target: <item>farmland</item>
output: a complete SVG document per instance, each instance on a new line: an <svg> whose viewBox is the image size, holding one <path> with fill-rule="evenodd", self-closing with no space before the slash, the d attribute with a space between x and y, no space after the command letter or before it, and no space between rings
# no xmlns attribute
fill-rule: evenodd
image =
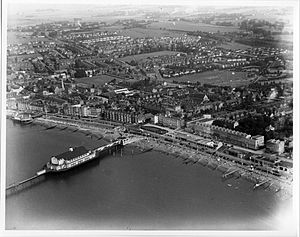
<svg viewBox="0 0 300 237"><path fill-rule="evenodd" d="M164 77L164 81L171 82L173 81L178 82L185 82L196 83L198 82L202 84L207 84L223 86L230 86L235 87L247 85L250 83L253 78L248 78L246 72L235 72L224 70L220 71L218 70L214 70L216 71L211 71L200 73L182 76L183 77L165 78Z"/></svg>
<svg viewBox="0 0 300 237"><path fill-rule="evenodd" d="M171 51L157 51L159 52L148 53L135 55L133 56L127 56L119 59L126 62L129 62L133 60L137 60L137 61L145 59L149 57L152 57L166 55L175 55L181 52Z"/></svg>

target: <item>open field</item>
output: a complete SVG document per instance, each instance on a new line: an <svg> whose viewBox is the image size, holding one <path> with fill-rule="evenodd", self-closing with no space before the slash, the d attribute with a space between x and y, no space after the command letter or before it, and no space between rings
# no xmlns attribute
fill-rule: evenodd
<svg viewBox="0 0 300 237"><path fill-rule="evenodd" d="M163 30L158 28L146 27L148 28L137 28L123 29L119 31L121 35L125 36L129 36L132 38L138 38L155 37L168 37L166 36L174 37L182 35L182 33L176 32L171 32L167 30Z"/></svg>
<svg viewBox="0 0 300 237"><path fill-rule="evenodd" d="M149 57L152 57L166 55L175 55L181 52L171 51L159 51L157 52L149 53L133 55L124 57L119 59L126 62L129 62L133 60L141 60L145 59Z"/></svg>
<svg viewBox="0 0 300 237"><path fill-rule="evenodd" d="M7 32L7 45L11 44L26 43L38 41L48 41L50 40L44 37L33 37L16 32Z"/></svg>
<svg viewBox="0 0 300 237"><path fill-rule="evenodd" d="M274 39L284 41L293 42L293 35L274 35L274 37L273 35Z"/></svg>
<svg viewBox="0 0 300 237"><path fill-rule="evenodd" d="M35 54L31 54L15 55L10 55L9 54L8 59L12 59L14 60L15 58L19 58L17 59L20 60L34 58L41 57L41 54L37 53L33 53Z"/></svg>
<svg viewBox="0 0 300 237"><path fill-rule="evenodd" d="M114 79L118 80L122 80L119 78L107 75L96 75L98 76L89 77L79 78L75 78L76 83L82 83L87 85L91 85L100 86L105 85L103 84L108 83Z"/></svg>
<svg viewBox="0 0 300 237"><path fill-rule="evenodd" d="M240 30L236 27L232 27L216 26L211 25L202 23L196 23L180 21L163 21L159 22L150 23L149 28L158 29L162 28L163 29L175 30L194 31L216 32L220 31L221 32L229 32L238 31Z"/></svg>
<svg viewBox="0 0 300 237"><path fill-rule="evenodd" d="M251 46L242 44L235 42L229 42L231 43L227 42L229 43L225 43L219 46L225 49L235 50L239 50L239 49L243 50L249 48L251 48Z"/></svg>
<svg viewBox="0 0 300 237"><path fill-rule="evenodd" d="M225 70L219 71L220 70L216 70L214 71L209 71L201 73L186 75L185 75L181 77L168 78L164 78L164 81L188 82L194 83L198 82L202 84L207 84L225 86L230 86L235 87L247 85L250 83L251 79L247 77L247 73L245 72L234 72Z"/></svg>

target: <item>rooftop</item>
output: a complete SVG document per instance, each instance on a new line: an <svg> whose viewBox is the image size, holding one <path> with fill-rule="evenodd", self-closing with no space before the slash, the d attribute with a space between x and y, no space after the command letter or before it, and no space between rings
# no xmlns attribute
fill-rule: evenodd
<svg viewBox="0 0 300 237"><path fill-rule="evenodd" d="M79 147L71 148L70 150L61 154L55 156L57 159L61 159L70 160L82 155L88 153L88 151L85 147L81 146Z"/></svg>

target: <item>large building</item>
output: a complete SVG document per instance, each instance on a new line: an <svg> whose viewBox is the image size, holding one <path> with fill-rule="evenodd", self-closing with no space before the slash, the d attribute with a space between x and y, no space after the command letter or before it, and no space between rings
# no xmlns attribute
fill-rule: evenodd
<svg viewBox="0 0 300 237"><path fill-rule="evenodd" d="M104 119L112 121L115 121L125 123L131 123L129 124L137 123L138 121L138 115L137 115L133 113L124 112L116 110L105 110L103 114Z"/></svg>
<svg viewBox="0 0 300 237"><path fill-rule="evenodd" d="M268 151L276 153L281 154L284 152L284 141L277 140L273 139L271 139L266 142L266 150L268 150Z"/></svg>
<svg viewBox="0 0 300 237"><path fill-rule="evenodd" d="M160 113L154 121L157 121L157 123L162 125L168 127L176 129L177 128L181 128L185 127L186 123L184 119L183 118L175 117L167 117L161 114Z"/></svg>
<svg viewBox="0 0 300 237"><path fill-rule="evenodd" d="M45 111L45 107L43 102L40 100L19 99L8 99L7 102L7 107L11 109L22 111L40 112L44 112Z"/></svg>

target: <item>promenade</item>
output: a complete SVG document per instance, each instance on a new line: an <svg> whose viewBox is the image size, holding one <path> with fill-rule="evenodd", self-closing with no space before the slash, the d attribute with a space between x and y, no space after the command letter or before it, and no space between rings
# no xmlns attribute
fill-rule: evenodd
<svg viewBox="0 0 300 237"><path fill-rule="evenodd" d="M45 125L52 126L56 125L62 128L67 127L77 129L80 131L92 134L98 137L100 137L107 141L110 141L115 139L119 137L120 135L119 131L113 128L113 126L110 127L106 125L102 125L98 123L92 122L85 122L78 120L65 119L61 118L50 117L48 118L38 118L34 120L35 125L36 124L40 124Z"/></svg>

